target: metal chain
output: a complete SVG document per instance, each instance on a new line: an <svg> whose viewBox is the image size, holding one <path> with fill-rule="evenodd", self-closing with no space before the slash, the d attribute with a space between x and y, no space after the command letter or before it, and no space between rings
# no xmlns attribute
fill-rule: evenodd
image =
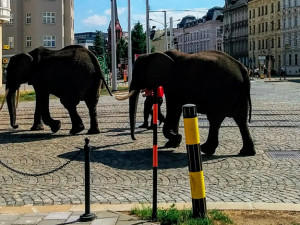
<svg viewBox="0 0 300 225"><path fill-rule="evenodd" d="M33 174L20 171L13 168L4 163L0 160L0 165L1 165L10 170L16 173L21 175L35 177L47 175L51 174L60 170L65 167L70 163L75 160L84 149L80 149L71 159L62 165L50 171L42 173Z"/></svg>

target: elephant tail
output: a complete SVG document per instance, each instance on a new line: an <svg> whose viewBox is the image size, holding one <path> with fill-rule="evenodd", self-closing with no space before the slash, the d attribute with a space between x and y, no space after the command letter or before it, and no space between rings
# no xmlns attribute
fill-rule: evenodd
<svg viewBox="0 0 300 225"><path fill-rule="evenodd" d="M248 107L249 111L249 117L248 121L249 123L251 122L252 112L252 104L250 91L251 89L251 84L250 79L249 77L247 68L244 67L244 65L240 64L241 66L241 70L244 82L244 85L245 95L244 95L247 99L247 104L249 108Z"/></svg>
<svg viewBox="0 0 300 225"><path fill-rule="evenodd" d="M102 79L105 86L108 92L111 96L113 96L105 80L103 76L100 78Z"/></svg>
<svg viewBox="0 0 300 225"><path fill-rule="evenodd" d="M248 93L249 108L249 118L248 122L250 123L251 122L252 110L252 101L251 103L250 89Z"/></svg>

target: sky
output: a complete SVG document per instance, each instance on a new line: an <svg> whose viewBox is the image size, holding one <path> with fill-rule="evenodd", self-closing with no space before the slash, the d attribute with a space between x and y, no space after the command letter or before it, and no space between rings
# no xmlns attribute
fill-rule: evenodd
<svg viewBox="0 0 300 225"><path fill-rule="evenodd" d="M149 0L150 11L149 17L150 19L150 27L156 26L156 29L164 29L164 12L151 12L152 11L167 11L166 15L167 19L167 25L169 28L170 17L173 17L173 28L177 25L184 16L188 15L192 15L198 18L200 18L205 15L208 9L216 6L223 7L225 3L225 0ZM74 0L74 7L75 14L74 18L75 28L75 33L101 31L106 33L108 28L111 16L111 0ZM146 17L146 0L131 0L131 29L138 21L143 24L145 31ZM123 31L128 31L128 0L117 0L118 17Z"/></svg>

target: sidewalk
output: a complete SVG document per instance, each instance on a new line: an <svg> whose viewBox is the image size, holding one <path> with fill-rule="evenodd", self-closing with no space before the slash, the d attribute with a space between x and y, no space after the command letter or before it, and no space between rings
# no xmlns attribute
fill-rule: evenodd
<svg viewBox="0 0 300 225"><path fill-rule="evenodd" d="M80 222L80 216L84 214L85 209L85 205L62 205L40 206L7 207L0 207L0 225L24 225L28 224L33 225L61 225L65 224L88 225L86 224L95 225L125 225L142 224L147 225L154 224L150 221L140 220L136 217L129 215L128 212L135 207L141 204L93 204L91 207L91 213L95 213L96 217L92 222ZM300 204L269 203L238 202L207 202L207 209L232 210L272 210L295 211L300 211ZM175 203L177 209L187 209L192 208L191 203ZM169 208L172 203L159 203L157 208Z"/></svg>

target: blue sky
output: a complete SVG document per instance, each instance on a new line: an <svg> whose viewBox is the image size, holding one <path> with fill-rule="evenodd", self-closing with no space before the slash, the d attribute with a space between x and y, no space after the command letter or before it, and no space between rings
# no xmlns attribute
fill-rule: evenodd
<svg viewBox="0 0 300 225"><path fill-rule="evenodd" d="M110 8L111 0L74 0L75 4L75 33L86 32L98 30L106 33L110 20ZM170 17L173 16L174 28L181 18L187 15L193 15L198 18L201 18L206 13L207 9L217 6L223 7L225 0L149 0L150 10L155 11L167 10L167 24L170 20ZM139 21L145 26L145 13L146 5L145 7L146 0L131 0L131 26L133 27L136 22ZM128 9L128 0L117 0L118 15L123 30L128 31L128 15L127 17ZM163 29L164 15L162 12L150 12L150 27L155 26L159 29ZM182 11L184 10L192 10L190 11Z"/></svg>

